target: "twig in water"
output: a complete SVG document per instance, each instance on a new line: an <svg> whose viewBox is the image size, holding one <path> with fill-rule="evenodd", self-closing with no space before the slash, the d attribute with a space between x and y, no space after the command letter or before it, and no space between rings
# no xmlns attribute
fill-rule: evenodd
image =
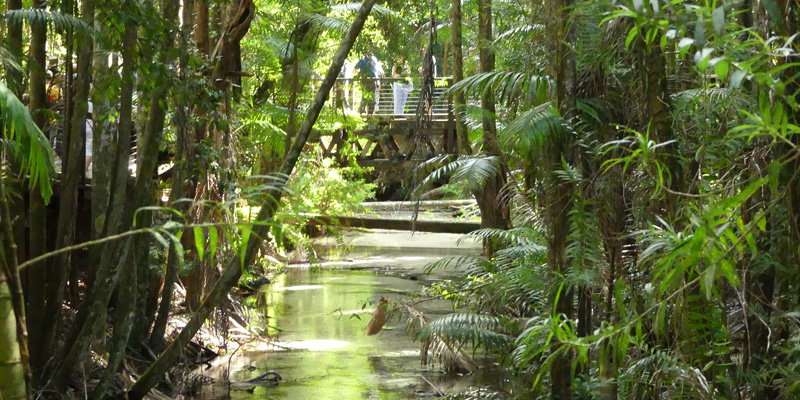
<svg viewBox="0 0 800 400"><path fill-rule="evenodd" d="M422 375L420 375L422 379L432 387L440 397L446 396L444 395L446 394L439 389L432 383L428 380Z"/></svg>

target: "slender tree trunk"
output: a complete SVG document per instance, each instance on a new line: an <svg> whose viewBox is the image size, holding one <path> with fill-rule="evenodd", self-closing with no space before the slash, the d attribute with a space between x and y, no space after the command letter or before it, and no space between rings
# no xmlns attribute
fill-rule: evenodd
<svg viewBox="0 0 800 400"><path fill-rule="evenodd" d="M196 8L196 28L194 32L194 38L200 52L206 55L210 55L209 32L209 13L208 0L198 0L195 2Z"/></svg>
<svg viewBox="0 0 800 400"><path fill-rule="evenodd" d="M182 94L176 97L181 100L176 104L177 124L177 150L176 159L179 160L173 180L170 203L185 215L192 207L177 201L184 198L196 186L196 182L191 173L194 167L194 152L195 142L194 131L189 123L189 111L192 107L189 90L185 85L181 90ZM170 247L158 311L150 335L148 345L153 352L160 352L163 348L165 334L173 298L173 287L177 279L179 267L179 259L174 243L170 243ZM183 80L188 79L189 72L188 47L191 32L193 13L193 1L184 1L183 16L183 24L181 38L180 68ZM185 231L186 238L193 237L193 232ZM192 192L190 197L194 197Z"/></svg>
<svg viewBox="0 0 800 400"><path fill-rule="evenodd" d="M462 24L461 19L462 15L461 6L461 0L452 0L450 17L451 25L451 36L453 59L453 82L454 84L464 79L463 73L462 34ZM458 151L463 154L472 154L472 149L469 140L467 128L463 118L463 114L466 110L465 97L463 93L459 93L454 96L454 110L457 135Z"/></svg>
<svg viewBox="0 0 800 400"><path fill-rule="evenodd" d="M118 299L114 319L114 330L109 353L108 363L98 383L92 392L90 398L98 400L102 400L117 374L125 356L130 334L132 329L135 317L134 313L137 300L137 289L136 285L137 277L137 268L124 268L119 284Z"/></svg>
<svg viewBox="0 0 800 400"><path fill-rule="evenodd" d="M76 83L77 87L74 104L74 112L72 121L67 162L62 170L62 189L59 212L56 241L56 248L60 249L72 245L74 241L75 227L77 211L78 186L85 169L84 157L85 137L85 127L87 118L89 93L92 71L91 65L93 50L93 42L91 36L84 34L80 34L79 39L77 79ZM43 344L49 347L55 343L55 327L60 315L66 285L72 265L69 253L62 253L65 255L55 258L50 272L56 277L53 281L55 285L48 294L46 311L50 322L45 324L45 335ZM94 12L94 0L83 0L81 13L83 21L89 26L93 26Z"/></svg>
<svg viewBox="0 0 800 400"><path fill-rule="evenodd" d="M271 221L278 207L286 182L278 179L273 189L268 191L265 201L256 219L257 222L249 239L243 261L236 257L232 259L202 304L184 328L150 368L145 372L129 391L128 396L129 400L140 400L156 385L161 378L180 358L184 348L223 298L238 281L244 268L251 264L260 248L269 228L262 223ZM347 56L362 28L374 4L374 0L364 0L353 23L336 53L321 85L298 132L297 138L284 161L281 170L281 176L287 176L291 174L323 106Z"/></svg>
<svg viewBox="0 0 800 400"><path fill-rule="evenodd" d="M7 284L5 274L0 273L0 378L0 396L6 400L13 400L26 399L27 395L26 384L23 365L20 354L20 350L17 339L17 325L12 303L10 290Z"/></svg>
<svg viewBox="0 0 800 400"><path fill-rule="evenodd" d="M94 75L93 84L95 89L92 95L93 147L91 205L91 239L99 239L106 230L106 223L108 216L108 209L111 193L111 182L114 168L110 168L114 163L115 150L118 145L129 147L129 143L117 143L113 130L113 121L108 93L115 90L111 79L111 72L107 54L108 42L101 38L106 36L101 34L94 57L93 64ZM106 15L108 9L101 4L97 13L95 28L98 32L103 32L106 28L101 21ZM92 264L95 268L101 262L103 249L100 245L90 249Z"/></svg>
<svg viewBox="0 0 800 400"><path fill-rule="evenodd" d="M84 359L95 327L106 322L105 311L118 274L118 264L125 261L128 256L117 254L126 244L110 243L103 254L91 287L88 291L65 341L68 345L62 351L62 364L54 375L55 388L64 387L76 365ZM129 226L130 216L126 194L129 160L129 149L125 144L130 143L132 132L132 98L134 87L133 73L136 60L136 31L135 22L127 22L123 41L123 72L120 102L120 112L116 161L114 173L109 217L106 226L106 235L112 235L119 232ZM126 2L127 7L134 7L133 2ZM147 179L152 179L148 173Z"/></svg>
<svg viewBox="0 0 800 400"><path fill-rule="evenodd" d="M489 228L508 229L510 225L510 219L508 207L500 201L500 193L505 185L507 168L503 161L500 173L486 179L482 192L474 194L481 211L481 228ZM492 47L492 0L481 0L479 4L479 44L480 72L493 72L495 65L495 56ZM490 91L486 91L481 97L481 105L483 113L483 150L486 154L502 158L503 155L497 139L496 129L494 96Z"/></svg>
<svg viewBox="0 0 800 400"><path fill-rule="evenodd" d="M6 356L13 356L15 351L19 356L18 363L22 371L25 398L31 399L32 393L32 375L30 370L27 327L25 309L25 303L18 266L17 251L13 233L13 229L9 205L7 199L4 178L0 177L0 223L2 227L2 242L0 249L0 262L2 262L2 271L0 271L0 279L5 278L0 284L0 298L4 296L2 286L7 286L13 310L14 322L12 326L4 326L0 329L13 328L15 332L13 336L16 341L15 345L9 346L9 352ZM3 359L11 364L18 364L14 359L0 356L0 363ZM4 313L0 310L0 320L4 320ZM3 335L10 338L11 334L7 334ZM0 388L0 396L2 396L2 388ZM6 344L1 338L0 343ZM12 394L16 391L11 390Z"/></svg>
<svg viewBox="0 0 800 400"><path fill-rule="evenodd" d="M31 335L30 341L35 344L31 349L32 364L35 371L44 366L49 357L52 346L46 346L43 339L48 333L43 326L44 322L48 320L45 310L45 301L47 294L45 283L48 279L45 265L40 263L27 269L28 279L31 283L29 289L30 309L28 318ZM30 100L29 107L34 121L38 127L44 131L47 121L45 113L46 105L46 79L45 75L47 26L45 21L37 19L31 25L30 63ZM32 189L29 193L29 212L28 216L29 232L28 246L30 259L40 256L46 252L46 226L45 203L38 189ZM42 9L46 7L46 0L34 0L33 7Z"/></svg>
<svg viewBox="0 0 800 400"><path fill-rule="evenodd" d="M569 261L566 255L567 238L569 233L569 212L571 208L570 185L557 177L555 172L563 169L562 160L572 163L571 144L569 139L556 141L547 151L546 159L547 171L546 185L547 207L546 215L548 248L547 253L547 261L550 271L557 276L565 276L569 268ZM575 62L571 47L575 43L574 29L570 27L569 18L571 0L558 0L550 4L548 33L552 33L549 45L553 59L553 66L556 89L556 103L561 114L568 122L574 114L576 105L576 79ZM555 400L572 400L571 379L572 351L566 350L556 357L551 368L551 398ZM555 315L570 324L573 320L573 290L565 284L553 294ZM562 344L556 341L553 348L553 352L560 351Z"/></svg>

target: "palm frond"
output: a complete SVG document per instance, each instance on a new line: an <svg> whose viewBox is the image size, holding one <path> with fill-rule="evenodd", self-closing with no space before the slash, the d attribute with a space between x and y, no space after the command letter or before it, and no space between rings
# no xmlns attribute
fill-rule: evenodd
<svg viewBox="0 0 800 400"><path fill-rule="evenodd" d="M20 60L5 47L0 47L0 61L4 67L8 70L13 70L21 72L23 71L23 67L20 63Z"/></svg>
<svg viewBox="0 0 800 400"><path fill-rule="evenodd" d="M502 133L504 141L516 147L518 146L529 152L532 155L542 149L545 145L559 141L566 137L568 133L564 121L552 104L548 102L525 112L508 124Z"/></svg>
<svg viewBox="0 0 800 400"><path fill-rule="evenodd" d="M336 30L344 33L350 27L350 23L344 19L339 17L325 15L314 13L308 13L303 16L302 19L316 26L329 30Z"/></svg>
<svg viewBox="0 0 800 400"><path fill-rule="evenodd" d="M481 314L457 313L444 316L429 323L416 335L416 339L426 341L437 336L462 345L469 344L475 349L482 347L494 351L502 350L514 342L514 338L509 333L505 326L506 321L496 316Z"/></svg>
<svg viewBox="0 0 800 400"><path fill-rule="evenodd" d="M531 104L540 104L548 98L552 81L547 77L512 71L494 71L472 75L454 84L445 91L445 95L466 94L464 95L493 93L496 97L498 102L506 102L517 101L523 94Z"/></svg>
<svg viewBox="0 0 800 400"><path fill-rule="evenodd" d="M361 9L362 3L348 3L344 4L340 4L331 6L330 9L333 11L345 12L350 13L354 13ZM372 9L372 11L375 14L381 16L392 16L398 13L387 7L375 4Z"/></svg>
<svg viewBox="0 0 800 400"><path fill-rule="evenodd" d="M38 186L41 194L45 201L49 201L52 191L50 180L53 173L53 151L47 138L36 125L33 121L29 111L7 86L4 82L0 82L0 114L2 118L3 127L2 146L7 152L22 161L23 169L22 173L30 175L29 184L31 188Z"/></svg>
<svg viewBox="0 0 800 400"><path fill-rule="evenodd" d="M428 275L435 270L440 269L456 269L467 274L474 274L480 272L486 271L490 265L489 261L483 257L474 255L464 255L462 256L451 256L443 257L435 261L430 263L425 266L425 271Z"/></svg>
<svg viewBox="0 0 800 400"><path fill-rule="evenodd" d="M8 10L3 16L13 23L17 23L26 22L30 24L39 23L46 23L56 30L72 30L79 33L88 34L95 37L97 33L95 29L84 21L71 15L39 8L33 8L31 9Z"/></svg>
<svg viewBox="0 0 800 400"><path fill-rule="evenodd" d="M421 181L415 190L420 191L437 181L445 177L449 176L452 183L464 183L464 187L465 195L469 195L475 191L481 189L485 180L501 172L502 168L501 159L496 156L490 156L483 154L472 156L461 156L454 161L445 164L437 168ZM448 156L434 158L418 168L424 171L431 167L435 167L444 163L449 159Z"/></svg>
<svg viewBox="0 0 800 400"><path fill-rule="evenodd" d="M515 27L508 30L500 34L495 38L494 43L496 44L501 41L511 38L525 38L529 37L531 33L536 32L542 31L544 29L544 25L540 24L535 24L531 25L524 25Z"/></svg>

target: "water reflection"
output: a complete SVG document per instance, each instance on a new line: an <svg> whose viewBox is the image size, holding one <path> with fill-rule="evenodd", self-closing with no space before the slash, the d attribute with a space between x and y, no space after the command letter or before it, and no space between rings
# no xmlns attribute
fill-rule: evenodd
<svg viewBox="0 0 800 400"><path fill-rule="evenodd" d="M268 370L278 371L285 379L278 386L258 387L251 393L215 387L204 394L206 399L234 398L239 399L274 398L299 399L403 399L429 397L436 391L422 376L442 390L455 391L476 383L480 377L445 375L420 364L419 347L405 332L405 322L396 315L387 321L383 331L376 336L365 336L365 329L376 301L382 296L399 300L407 293L417 291L426 281L408 279L372 270L314 270L307 268L292 268L278 277L258 294L257 305L269 318L269 334L275 337L275 346L269 351L242 351L231 361L232 381L243 381ZM379 259L421 266L436 257L407 254L384 256ZM435 301L424 305L424 311L433 317L449 312L449 302ZM228 367L226 363L216 368Z"/></svg>

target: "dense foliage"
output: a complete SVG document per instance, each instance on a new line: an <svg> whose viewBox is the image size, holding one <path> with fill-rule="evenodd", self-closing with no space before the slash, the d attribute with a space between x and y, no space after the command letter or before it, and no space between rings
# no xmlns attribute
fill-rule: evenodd
<svg viewBox="0 0 800 400"><path fill-rule="evenodd" d="M431 268L455 268L465 279L436 285L426 293L455 300L460 312L430 321L409 303L404 306L423 346L423 358L457 370L475 371L475 358L484 353L522 384L473 389L454 398L790 399L800 396L800 274L800 214L797 32L800 16L797 3L766 1L695 2L687 0L432 1L368 0L362 3L262 0L7 0L3 9L0 164L0 394L1 398L145 396L158 384L181 396L185 382L165 386L164 375L183 361L186 345L207 320L224 320L235 305L228 296L246 270L248 283L268 266L291 261L290 250L304 249L314 258L304 227L313 214L351 215L391 178L418 187L395 192L419 196L449 180L444 191L477 198L484 228L470 234L485 244L485 255L444 259ZM377 123L344 101L333 81L345 63L373 53L388 72L408 61L416 86L432 91L434 75L453 77L450 89L458 152L376 176L356 162L358 139L344 138L335 159L323 157L315 144ZM166 334L170 318L183 311L188 320L172 337ZM356 97L369 96L365 86L355 88Z"/></svg>

